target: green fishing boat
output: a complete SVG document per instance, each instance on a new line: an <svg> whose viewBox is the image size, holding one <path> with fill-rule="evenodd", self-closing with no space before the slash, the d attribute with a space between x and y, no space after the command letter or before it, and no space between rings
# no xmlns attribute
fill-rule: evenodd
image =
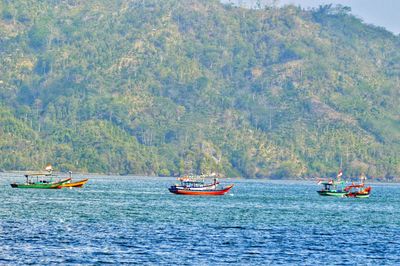
<svg viewBox="0 0 400 266"><path fill-rule="evenodd" d="M48 182L44 180L43 180L36 182L17 183L13 183L12 182L11 187L16 188L24 188L43 189L58 189L62 187L62 185L70 180L70 178L67 178L57 182Z"/></svg>
<svg viewBox="0 0 400 266"><path fill-rule="evenodd" d="M45 168L45 171L33 172L25 175L26 179L24 183L19 183L13 182L15 183L10 184L12 188L22 188L43 189L57 189L61 188L63 184L68 182L72 179L70 178L61 179L56 176L52 174L52 169L51 165L50 165Z"/></svg>
<svg viewBox="0 0 400 266"><path fill-rule="evenodd" d="M336 182L332 180L328 180L330 181L320 181L319 184L323 185L323 188L321 190L317 191L319 195L324 196L330 196L343 197L348 193L345 189L345 182L341 181L340 182Z"/></svg>
<svg viewBox="0 0 400 266"><path fill-rule="evenodd" d="M317 183L324 186L323 187L322 189L317 191L318 194L322 196L330 196L343 197L348 193L345 189L345 182L340 180L343 174L341 169L337 176L337 181L331 179L326 181L322 180Z"/></svg>

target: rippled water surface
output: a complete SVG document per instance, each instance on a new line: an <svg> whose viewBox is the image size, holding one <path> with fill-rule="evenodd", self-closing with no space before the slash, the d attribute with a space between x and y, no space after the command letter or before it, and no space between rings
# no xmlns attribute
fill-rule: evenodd
<svg viewBox="0 0 400 266"><path fill-rule="evenodd" d="M219 197L200 197L173 195L166 188L176 180L169 178L151 178L108 176L90 176L90 182L82 189L44 190L12 189L8 184L15 179L15 174L0 174L0 265L7 264L101 264L106 263L147 264L210 264L214 265L230 263L237 264L282 264L309 265L318 264L341 265L345 264L400 265L400 184L374 184L370 199L353 199L322 197L315 192L319 188L315 183L284 181L280 182L266 181L223 180L224 183L236 183L230 194Z"/></svg>

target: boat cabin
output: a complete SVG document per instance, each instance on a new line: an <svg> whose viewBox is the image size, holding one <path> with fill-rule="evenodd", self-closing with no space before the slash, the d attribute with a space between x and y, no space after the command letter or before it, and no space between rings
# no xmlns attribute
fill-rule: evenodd
<svg viewBox="0 0 400 266"><path fill-rule="evenodd" d="M181 181L181 186L186 187L194 188L199 187L203 187L204 185L204 181Z"/></svg>
<svg viewBox="0 0 400 266"><path fill-rule="evenodd" d="M344 182L335 182L332 180L328 180L330 181L323 181L319 182L323 187L321 191L335 191L339 192L344 190Z"/></svg>
<svg viewBox="0 0 400 266"><path fill-rule="evenodd" d="M33 173L31 174L26 174L24 175L26 179L26 184L48 184L53 182L53 178L55 178L55 176L49 173Z"/></svg>
<svg viewBox="0 0 400 266"><path fill-rule="evenodd" d="M198 179L190 178L184 177L186 178L180 178L179 180L181 184L180 185L180 186L188 188L202 188L206 186L215 185L219 184L218 180L215 177L212 184L206 184L204 179Z"/></svg>

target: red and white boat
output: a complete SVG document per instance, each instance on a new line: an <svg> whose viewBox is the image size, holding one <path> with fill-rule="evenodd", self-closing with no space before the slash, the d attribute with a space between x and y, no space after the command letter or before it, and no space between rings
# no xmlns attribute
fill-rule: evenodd
<svg viewBox="0 0 400 266"><path fill-rule="evenodd" d="M367 188L364 183L366 179L366 177L367 176L363 175L359 178L361 179L361 183L357 184L352 183L351 185L346 186L346 188L344 189L346 192L346 197L357 198L368 198L370 195L372 189L369 185Z"/></svg>
<svg viewBox="0 0 400 266"><path fill-rule="evenodd" d="M175 194L190 195L203 195L207 196L216 195L223 195L227 193L233 186L233 184L222 188L218 188L219 182L215 177L212 183L206 184L204 178L193 177L185 176L186 177L179 178L180 184L172 185L169 189L170 192Z"/></svg>
<svg viewBox="0 0 400 266"><path fill-rule="evenodd" d="M345 197L358 198L368 198L370 195L372 189L370 186L366 187L365 187L363 183L359 184L351 184L353 185L346 186L345 190L346 192Z"/></svg>

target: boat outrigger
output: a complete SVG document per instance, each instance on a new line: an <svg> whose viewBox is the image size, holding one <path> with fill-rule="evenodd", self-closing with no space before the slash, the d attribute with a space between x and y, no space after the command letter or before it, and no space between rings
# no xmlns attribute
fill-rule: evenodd
<svg viewBox="0 0 400 266"><path fill-rule="evenodd" d="M169 189L170 193L185 195L203 195L208 196L223 195L227 193L233 186L233 184L220 189L218 188L219 182L217 178L214 178L213 182L207 185L203 176L198 177L186 176L185 177L179 178L180 184L172 185Z"/></svg>
<svg viewBox="0 0 400 266"><path fill-rule="evenodd" d="M72 178L68 178L62 179L52 174L52 169L51 165L48 165L45 169L45 171L33 172L25 175L26 180L25 183L14 183L10 184L12 188L23 188L44 189L59 189L64 183L69 182Z"/></svg>

